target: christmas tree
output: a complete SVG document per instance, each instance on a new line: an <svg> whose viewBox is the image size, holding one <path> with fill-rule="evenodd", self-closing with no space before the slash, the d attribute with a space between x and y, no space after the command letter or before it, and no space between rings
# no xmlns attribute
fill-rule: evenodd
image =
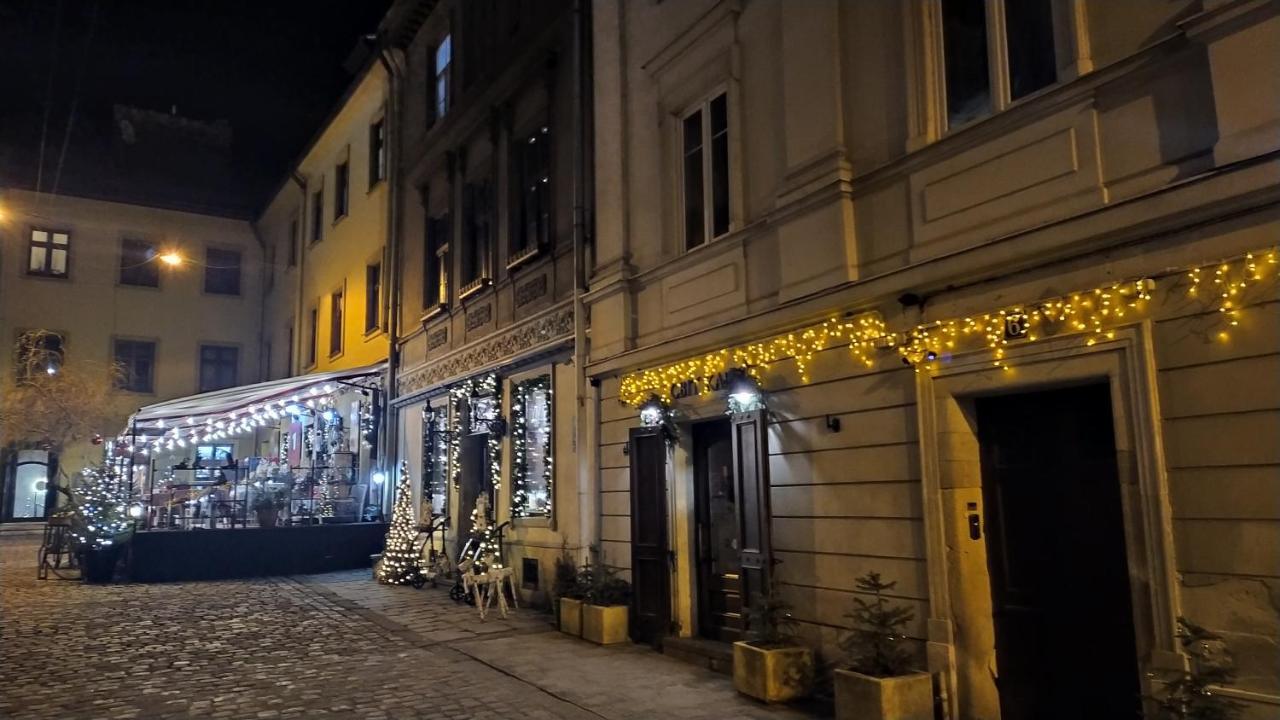
<svg viewBox="0 0 1280 720"><path fill-rule="evenodd" d="M124 539L130 528L125 505L127 500L121 482L106 466L96 467L87 467L83 470L74 492L72 523L72 535L77 545L84 550L96 551L108 548Z"/></svg>
<svg viewBox="0 0 1280 720"><path fill-rule="evenodd" d="M413 546L417 533L414 523L411 484L407 463L402 462L398 474L395 491L395 500L392 517L385 542L385 547L375 573L377 580L382 583L400 585L411 584L419 575L418 563Z"/></svg>

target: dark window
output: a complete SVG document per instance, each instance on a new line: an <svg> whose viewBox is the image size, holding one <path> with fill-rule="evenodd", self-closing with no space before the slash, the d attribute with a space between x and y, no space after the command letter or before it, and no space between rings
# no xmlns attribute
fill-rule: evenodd
<svg viewBox="0 0 1280 720"><path fill-rule="evenodd" d="M683 174L683 204L686 248L693 248L727 233L730 228L729 130L727 96L722 92L684 118L682 125Z"/></svg>
<svg viewBox="0 0 1280 720"><path fill-rule="evenodd" d="M492 194L490 182L467 184L464 188L463 202L464 228L464 245L462 249L461 286L463 288L488 277L488 273L492 236Z"/></svg>
<svg viewBox="0 0 1280 720"><path fill-rule="evenodd" d="M366 266L365 329L366 333L372 332L380 327L381 289L381 268L380 264Z"/></svg>
<svg viewBox="0 0 1280 720"><path fill-rule="evenodd" d="M1016 0L1004 3L1011 99L1015 100L1054 83L1057 79L1053 21L1051 0Z"/></svg>
<svg viewBox="0 0 1280 720"><path fill-rule="evenodd" d="M331 295L331 302L329 348L329 356L336 356L342 352L343 342L343 304L344 294L342 290L336 290Z"/></svg>
<svg viewBox="0 0 1280 720"><path fill-rule="evenodd" d="M29 241L29 253L28 274L61 278L67 277L69 260L69 232L40 229L31 229Z"/></svg>
<svg viewBox="0 0 1280 720"><path fill-rule="evenodd" d="M206 253L205 282L205 292L215 294L236 295L240 294L241 256L240 251L214 248L207 248Z"/></svg>
<svg viewBox="0 0 1280 720"><path fill-rule="evenodd" d="M238 348L233 346L209 345L202 345L200 349L200 363L199 392L207 392L235 386L237 382L238 366Z"/></svg>
<svg viewBox="0 0 1280 720"><path fill-rule="evenodd" d="M295 267L297 263L299 226L298 218L294 218L290 223L289 229L288 246L288 254L287 263L290 268Z"/></svg>
<svg viewBox="0 0 1280 720"><path fill-rule="evenodd" d="M434 49L430 59L431 66L429 96L431 103L429 117L433 122L443 118L448 111L450 104L452 45L451 35L446 35Z"/></svg>
<svg viewBox="0 0 1280 720"><path fill-rule="evenodd" d="M957 126L989 113L992 107L989 70L986 7L984 0L942 0L942 18L947 110L949 126Z"/></svg>
<svg viewBox="0 0 1280 720"><path fill-rule="evenodd" d="M116 340L114 346L114 358L120 373L117 380L117 387L128 391L142 393L152 393L154 388L155 343L150 341L128 340Z"/></svg>
<svg viewBox="0 0 1280 720"><path fill-rule="evenodd" d="M711 100L710 108L711 169L710 176L712 207L711 228L713 238L729 232L729 157L727 103L727 96L722 94Z"/></svg>
<svg viewBox="0 0 1280 720"><path fill-rule="evenodd" d="M369 135L369 186L372 187L386 178L386 164L387 160L386 149L385 124L384 120L378 120L370 126Z"/></svg>
<svg viewBox="0 0 1280 720"><path fill-rule="evenodd" d="M313 366L317 363L318 347L318 308L313 307L310 311L309 324L309 336L308 359L309 366Z"/></svg>
<svg viewBox="0 0 1280 720"><path fill-rule="evenodd" d="M349 208L349 162L344 162L337 165L335 169L335 186L334 209L334 221L347 215Z"/></svg>
<svg viewBox="0 0 1280 720"><path fill-rule="evenodd" d="M686 117L683 123L683 169L685 242L688 249L705 243L704 197L702 119L702 112L699 110Z"/></svg>
<svg viewBox="0 0 1280 720"><path fill-rule="evenodd" d="M120 270L119 280L121 284L148 287L159 287L159 267L156 261L157 250L154 244L141 240L126 238L122 243Z"/></svg>
<svg viewBox="0 0 1280 720"><path fill-rule="evenodd" d="M311 243L318 243L322 238L323 212L323 190L319 189L314 192L312 196L312 212Z"/></svg>
<svg viewBox="0 0 1280 720"><path fill-rule="evenodd" d="M512 230L511 259L517 259L547 245L549 240L550 206L550 137L549 128L544 126L517 144L514 150L514 156L517 199L517 211L512 215L516 225Z"/></svg>
<svg viewBox="0 0 1280 720"><path fill-rule="evenodd" d="M60 334L48 331L28 331L19 337L16 350L17 374L19 378L26 379L42 373L54 376L61 368L65 362L64 337Z"/></svg>
<svg viewBox="0 0 1280 720"><path fill-rule="evenodd" d="M423 308L433 308L447 304L449 296L449 259L448 255L451 229L450 215L447 213L439 217L427 218L426 237L424 260L424 273Z"/></svg>

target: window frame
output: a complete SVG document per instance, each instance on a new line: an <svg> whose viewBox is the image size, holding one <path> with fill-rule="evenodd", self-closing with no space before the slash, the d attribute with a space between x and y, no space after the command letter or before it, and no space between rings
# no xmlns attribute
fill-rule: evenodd
<svg viewBox="0 0 1280 720"><path fill-rule="evenodd" d="M556 389L556 376L554 364L536 366L507 377L508 386L505 395L511 404L506 415L513 420L515 416L514 405L517 399L517 390L520 385L535 382L545 376L548 395L548 437L547 456L551 474L548 491L548 511L544 513L524 514L516 514L514 493L515 489L514 477L508 477L505 484L507 488L507 504L513 524L540 526L553 526L556 515L555 488L555 459L557 450L556 435L557 430L555 397ZM525 462L525 458L512 447L510 453L511 460L508 466L512 469ZM513 422L509 441L515 446L515 434L518 430Z"/></svg>
<svg viewBox="0 0 1280 720"><path fill-rule="evenodd" d="M214 341L202 341L198 344L197 361L197 393L213 392L227 388L236 387L240 379L240 345ZM207 388L204 383L205 353L206 349L231 350L234 354L233 378L230 384L215 388L211 387Z"/></svg>
<svg viewBox="0 0 1280 720"><path fill-rule="evenodd" d="M336 163L334 167L335 186L334 190L333 217L332 221L335 225L350 214L350 162L349 157Z"/></svg>
<svg viewBox="0 0 1280 720"><path fill-rule="evenodd" d="M114 336L112 340L112 358L115 363L122 366L125 370L115 384L115 389L125 392L150 395L156 394L156 359L158 355L158 341L151 338L142 338L123 336ZM142 389L128 385L129 380L133 378L132 365L121 362L120 351L122 344L141 345L150 345L150 369L146 379L146 387Z"/></svg>
<svg viewBox="0 0 1280 720"><path fill-rule="evenodd" d="M554 140L549 119L545 119L530 131L516 135L510 146L509 162L511 190L510 217L507 269L512 270L537 256L552 244L554 228ZM529 224L526 219L527 201L531 194L538 197L537 209L540 216L539 229L534 238L528 239L526 234ZM532 145L538 145L538 164L543 173L536 187L530 181L527 149ZM541 188L540 192L530 192L533 187Z"/></svg>
<svg viewBox="0 0 1280 720"><path fill-rule="evenodd" d="M389 156L387 150L387 128L385 116L379 116L370 123L369 128L368 158L369 166L368 190L373 190L377 185L386 180Z"/></svg>
<svg viewBox="0 0 1280 720"><path fill-rule="evenodd" d="M463 183L462 212L462 234L459 261L459 282L458 297L462 300L480 291L489 285L493 278L493 265L497 227L495 185L492 177L485 177L474 182ZM481 224L485 230L483 246L478 242ZM466 270L475 271L468 278ZM470 193L470 209L468 205L468 190ZM477 222L476 218L480 218L482 222Z"/></svg>
<svg viewBox="0 0 1280 720"><path fill-rule="evenodd" d="M735 106L729 84L721 83L675 114L675 149L679 180L677 184L677 217L680 252L685 253L710 245L736 231L740 224L737 214L736 146L734 141L739 132L734 122ZM702 194L703 240L695 245L690 246L686 221L685 128L686 120L697 113L701 113L700 124L702 136L700 165L702 169L701 187ZM714 199L714 164L712 146L711 106L714 101L724 96L726 118L725 122L726 162L725 190L728 200L726 229L717 235L714 231L715 216Z"/></svg>
<svg viewBox="0 0 1280 720"><path fill-rule="evenodd" d="M298 259L298 253L301 225L300 213L295 212L291 218L288 233L288 251L287 268L292 268L296 267Z"/></svg>
<svg viewBox="0 0 1280 720"><path fill-rule="evenodd" d="M317 366L319 355L319 299L311 304L308 310L309 334L308 363L306 367L311 368Z"/></svg>
<svg viewBox="0 0 1280 720"><path fill-rule="evenodd" d="M455 410L448 394L440 394L429 399L424 403L422 411L423 416L420 483L420 500L426 500L431 514L431 521L443 516L445 528L451 526L451 510L450 505L453 499L450 465L452 461L449 453L450 413ZM443 499L441 506L441 513L437 514L431 501L434 497L434 493L429 493L430 475L435 468L434 445L436 440L442 440L445 447L445 454L441 468ZM428 426L427 413L440 420L439 425Z"/></svg>
<svg viewBox="0 0 1280 720"><path fill-rule="evenodd" d="M366 263L365 270L365 311L364 332L366 337L377 334L383 330L382 296L383 292L382 281L382 263L379 259ZM376 282L370 281L376 276Z"/></svg>
<svg viewBox="0 0 1280 720"><path fill-rule="evenodd" d="M427 92L429 125L435 125L447 116L452 106L454 85L453 80L453 68L456 63L452 29L446 29L437 40L429 45L427 62L428 68L427 78L429 91ZM440 50L447 42L449 47L448 60L442 68L438 62Z"/></svg>
<svg viewBox="0 0 1280 720"><path fill-rule="evenodd" d="M71 250L73 242L71 230L49 226L30 226L27 231L25 276L64 280L70 278L71 268ZM65 254L64 271L60 273L53 271L53 252L57 249L53 239L56 234L66 235L67 241L65 245L61 250ZM31 270L31 263L32 253L37 244L45 249L45 255L42 270ZM37 243L34 234L38 232L45 232L48 239L42 243Z"/></svg>
<svg viewBox="0 0 1280 720"><path fill-rule="evenodd" d="M58 338L58 346L55 351L46 347L41 351L55 353L57 363L55 372L65 366L67 357L68 337L67 332L60 330L52 330L47 328L29 327L18 329L15 334L13 344L15 376L19 382L29 379L32 375L27 372L30 361L23 357L19 343L27 332L40 331Z"/></svg>
<svg viewBox="0 0 1280 720"><path fill-rule="evenodd" d="M243 278L244 262L244 251L240 248L227 246L209 245L205 247L204 259L205 263L202 287L205 294L229 297L242 297L244 288ZM212 261L210 253L221 253L234 254L236 258L234 293L210 288L210 271L230 271L232 268L215 265Z"/></svg>
<svg viewBox="0 0 1280 720"><path fill-rule="evenodd" d="M423 244L423 271L422 302L425 318L442 311L449 306L452 279L450 250L453 246L453 222L452 183L445 183L444 197L448 200L442 213L432 214L429 190L423 187L421 195L425 218Z"/></svg>
<svg viewBox="0 0 1280 720"><path fill-rule="evenodd" d="M346 302L345 283L328 293L329 325L328 359L332 360L341 356L345 349L345 338Z"/></svg>
<svg viewBox="0 0 1280 720"><path fill-rule="evenodd" d="M309 239L309 243L312 247L323 240L324 212L324 188L322 184L311 192L310 205L311 234Z"/></svg>
<svg viewBox="0 0 1280 720"><path fill-rule="evenodd" d="M120 239L119 265L117 276L117 284L121 286L136 288L159 289L162 282L160 268L157 261L160 252L158 243L135 235L123 235ZM127 249L130 243L134 243L145 246L150 249L150 255L144 261L125 267ZM155 280L154 284L132 282L126 279L126 271L137 271L149 266Z"/></svg>

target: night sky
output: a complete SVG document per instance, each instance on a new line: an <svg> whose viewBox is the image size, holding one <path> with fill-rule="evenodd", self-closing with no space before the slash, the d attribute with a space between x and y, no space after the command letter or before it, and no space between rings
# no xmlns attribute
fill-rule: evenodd
<svg viewBox="0 0 1280 720"><path fill-rule="evenodd" d="M74 192L76 162L87 165L95 143L111 132L111 108L116 103L167 112L202 121L227 120L233 131L232 157L234 182L221 182L236 205L259 207L352 79L342 65L363 34L374 32L391 0L0 0L0 175L12 180L23 175L29 186L38 161L42 130L45 126L43 188L49 188L73 106L75 119L62 175L63 190Z"/></svg>

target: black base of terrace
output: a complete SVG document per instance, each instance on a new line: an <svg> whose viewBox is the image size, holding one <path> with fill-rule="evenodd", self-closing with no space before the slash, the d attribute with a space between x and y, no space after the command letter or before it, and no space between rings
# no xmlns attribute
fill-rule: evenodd
<svg viewBox="0 0 1280 720"><path fill-rule="evenodd" d="M369 566L370 556L381 552L388 525L384 523L348 523L302 526L172 531L145 531L134 533L127 571L129 580L143 583L237 578L276 575L310 574Z"/></svg>

